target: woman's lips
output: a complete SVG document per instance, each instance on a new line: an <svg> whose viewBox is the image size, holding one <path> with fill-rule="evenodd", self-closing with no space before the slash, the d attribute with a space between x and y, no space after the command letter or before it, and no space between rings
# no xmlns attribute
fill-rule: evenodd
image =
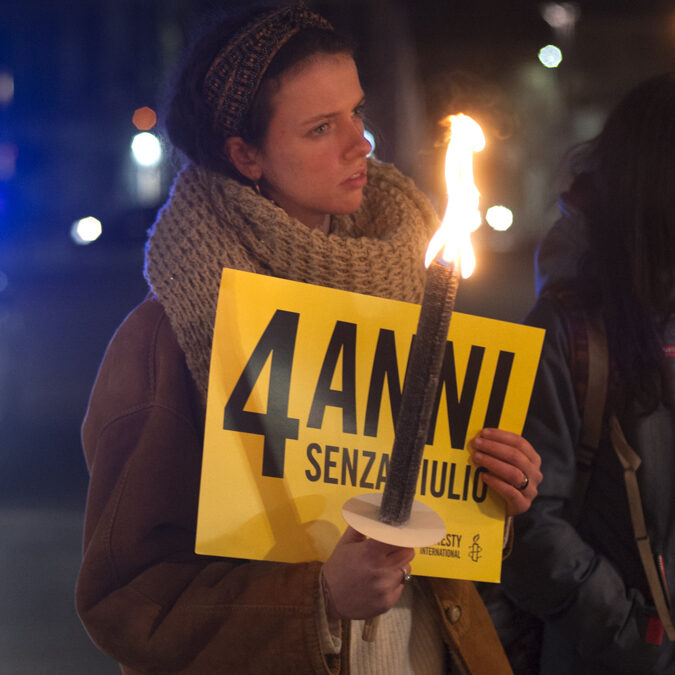
<svg viewBox="0 0 675 675"><path fill-rule="evenodd" d="M367 173L365 169L353 174L342 183L343 186L350 188L361 188L365 186L367 182Z"/></svg>

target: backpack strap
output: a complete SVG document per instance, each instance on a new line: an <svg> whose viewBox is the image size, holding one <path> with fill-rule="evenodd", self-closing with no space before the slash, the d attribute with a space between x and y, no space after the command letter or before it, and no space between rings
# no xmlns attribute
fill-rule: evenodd
<svg viewBox="0 0 675 675"><path fill-rule="evenodd" d="M675 641L675 632L669 608L669 600L660 579L645 522L636 472L641 462L640 458L627 442L618 420L615 415L611 415L609 422L612 445L624 471L624 479L635 539L654 604L665 633L670 641Z"/></svg>
<svg viewBox="0 0 675 675"><path fill-rule="evenodd" d="M575 526L579 521L588 490L596 455L602 436L609 376L609 363L606 333L603 320L598 316L591 316L585 310L582 314L584 324L586 343L586 366L585 371L586 383L583 399L579 404L581 408L582 422L580 441L576 449L576 466L577 470L572 498L566 508L566 518ZM574 349L579 362L579 344ZM579 391L576 398L580 398Z"/></svg>
<svg viewBox="0 0 675 675"><path fill-rule="evenodd" d="M609 377L609 363L607 342L604 322L599 314L591 314L583 308L576 293L567 287L547 289L546 295L557 305L563 319L568 336L570 367L577 405L581 420L580 440L575 450L576 472L573 493L565 511L565 518L575 527L578 523L583 509L598 448L603 434Z"/></svg>

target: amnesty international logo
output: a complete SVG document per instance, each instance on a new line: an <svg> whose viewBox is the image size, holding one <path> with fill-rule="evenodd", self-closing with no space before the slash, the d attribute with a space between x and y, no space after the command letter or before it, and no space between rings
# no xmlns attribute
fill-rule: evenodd
<svg viewBox="0 0 675 675"><path fill-rule="evenodd" d="M473 538L473 544L469 548L469 557L475 564L481 557L482 548L478 542L481 534L476 534Z"/></svg>

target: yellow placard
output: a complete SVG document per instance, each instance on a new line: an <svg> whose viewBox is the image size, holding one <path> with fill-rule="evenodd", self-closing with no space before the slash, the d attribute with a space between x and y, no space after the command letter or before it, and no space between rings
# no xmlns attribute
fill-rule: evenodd
<svg viewBox="0 0 675 675"><path fill-rule="evenodd" d="M200 554L286 562L326 560L345 527L341 506L356 494L383 491L394 437L394 409L398 405L408 356L421 307L416 305L233 270L224 268L218 302L210 370L196 547ZM485 425L520 432L524 423L543 340L543 330L454 312L451 322L437 406L421 468L416 498L436 511L445 521L448 533L438 544L418 550L412 566L413 574L498 582L501 568L504 518L503 502L487 488L469 457L469 442Z"/></svg>

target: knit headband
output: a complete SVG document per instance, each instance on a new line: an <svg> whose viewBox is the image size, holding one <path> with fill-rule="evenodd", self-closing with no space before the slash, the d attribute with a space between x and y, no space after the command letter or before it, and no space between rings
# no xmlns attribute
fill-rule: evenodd
<svg viewBox="0 0 675 675"><path fill-rule="evenodd" d="M332 25L321 16L311 11L302 3L263 14L240 30L217 55L204 78L203 92L212 113L212 125L226 137L238 135L243 120L259 87L262 78L270 63L281 47L294 35L303 29L314 27L332 31Z"/></svg>

